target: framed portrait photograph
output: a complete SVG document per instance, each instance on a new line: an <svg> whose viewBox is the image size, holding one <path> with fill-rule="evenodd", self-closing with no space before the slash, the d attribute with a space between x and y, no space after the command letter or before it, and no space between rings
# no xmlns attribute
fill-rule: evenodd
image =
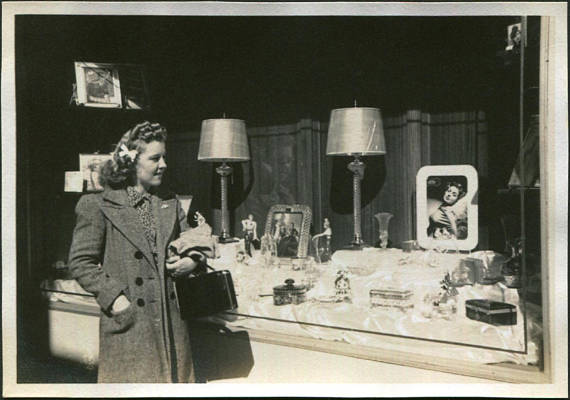
<svg viewBox="0 0 570 400"><path fill-rule="evenodd" d="M121 108L122 104L121 91L118 68L115 64L75 62L75 70L77 90L77 104L90 107L117 108Z"/></svg>
<svg viewBox="0 0 570 400"><path fill-rule="evenodd" d="M84 187L84 191L89 192L95 192L102 191L103 189L99 182L99 172L102 165L108 160L112 158L112 154L79 154L79 160L80 170L83 177Z"/></svg>
<svg viewBox="0 0 570 400"><path fill-rule="evenodd" d="M265 234L269 234L275 240L277 247L277 256L284 258L303 258L307 256L308 245L309 241L309 232L311 220L311 210L309 206L305 205L274 205L269 210L266 222Z"/></svg>
<svg viewBox="0 0 570 400"><path fill-rule="evenodd" d="M435 246L452 250L471 250L477 246L478 240L478 208L477 204L478 192L478 177L476 169L470 165L447 165L443 166L424 166L418 171L416 180L417 198L416 204L417 220L417 236L419 245L424 248L430 248Z"/></svg>

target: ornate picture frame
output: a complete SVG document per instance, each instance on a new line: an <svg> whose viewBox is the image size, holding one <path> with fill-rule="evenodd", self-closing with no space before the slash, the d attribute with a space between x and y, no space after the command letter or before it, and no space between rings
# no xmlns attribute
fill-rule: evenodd
<svg viewBox="0 0 570 400"><path fill-rule="evenodd" d="M478 175L476 169L470 165L437 165L435 166L424 166L417 172L416 181L417 199L416 204L417 238L420 246L427 249L435 247L451 250L472 250L478 245Z"/></svg>
<svg viewBox="0 0 570 400"><path fill-rule="evenodd" d="M311 209L308 205L292 204L294 205L278 204L270 207L266 218L265 233L273 237L276 241L278 254L276 255L281 258L304 258L307 256L310 234L309 235L312 214Z"/></svg>

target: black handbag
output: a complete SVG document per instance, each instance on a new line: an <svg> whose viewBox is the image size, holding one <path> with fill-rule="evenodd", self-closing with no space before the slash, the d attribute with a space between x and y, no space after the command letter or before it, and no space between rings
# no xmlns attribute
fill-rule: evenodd
<svg viewBox="0 0 570 400"><path fill-rule="evenodd" d="M175 282L178 302L182 318L185 320L212 315L218 313L237 309L238 305L232 278L230 272L226 270L216 271L204 262L200 266L194 274L186 277L175 278ZM206 268L212 269L214 272L206 272Z"/></svg>

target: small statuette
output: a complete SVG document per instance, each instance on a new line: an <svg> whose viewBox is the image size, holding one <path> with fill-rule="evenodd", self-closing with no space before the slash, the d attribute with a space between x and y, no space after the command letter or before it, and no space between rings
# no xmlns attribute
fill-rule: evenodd
<svg viewBox="0 0 570 400"><path fill-rule="evenodd" d="M422 315L426 318L441 318L449 320L457 313L457 302L456 297L458 293L457 289L453 286L449 273L447 273L441 282L441 288L436 293L429 293L424 296L421 311Z"/></svg>
<svg viewBox="0 0 570 400"><path fill-rule="evenodd" d="M329 219L325 217L323 221L323 232L314 236L313 236L312 240L315 251L315 256L318 263L328 262L332 255L331 245L332 235L332 231Z"/></svg>
<svg viewBox="0 0 570 400"><path fill-rule="evenodd" d="M252 256L251 247L254 243L258 241L257 230L257 224L252 214L248 214L247 218L241 221L242 225L242 229L244 234L245 250L249 256Z"/></svg>
<svg viewBox="0 0 570 400"><path fill-rule="evenodd" d="M244 250L238 250L236 253L236 262L239 264L245 264L245 265L249 264L249 257Z"/></svg>

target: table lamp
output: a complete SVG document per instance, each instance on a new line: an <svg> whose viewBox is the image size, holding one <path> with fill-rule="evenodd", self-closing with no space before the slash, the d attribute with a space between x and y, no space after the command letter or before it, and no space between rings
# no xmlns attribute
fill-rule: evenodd
<svg viewBox="0 0 570 400"><path fill-rule="evenodd" d="M360 159L361 156L386 154L386 149L381 114L380 110L376 108L356 107L335 109L331 113L328 131L327 148L327 155L334 156L353 156L354 160L348 164L348 168L353 174L353 201L354 235L353 240L348 248L358 250L366 246L362 239L361 228L361 181L364 175L365 165Z"/></svg>
<svg viewBox="0 0 570 400"><path fill-rule="evenodd" d="M229 224L228 207L227 180L233 169L226 162L237 162L250 160L249 150L245 124L244 120L223 118L221 119L207 119L202 122L201 133L198 156L198 161L219 162L223 163L215 170L221 177L221 227L219 239L220 243L234 242L238 240L230 238L228 224Z"/></svg>

